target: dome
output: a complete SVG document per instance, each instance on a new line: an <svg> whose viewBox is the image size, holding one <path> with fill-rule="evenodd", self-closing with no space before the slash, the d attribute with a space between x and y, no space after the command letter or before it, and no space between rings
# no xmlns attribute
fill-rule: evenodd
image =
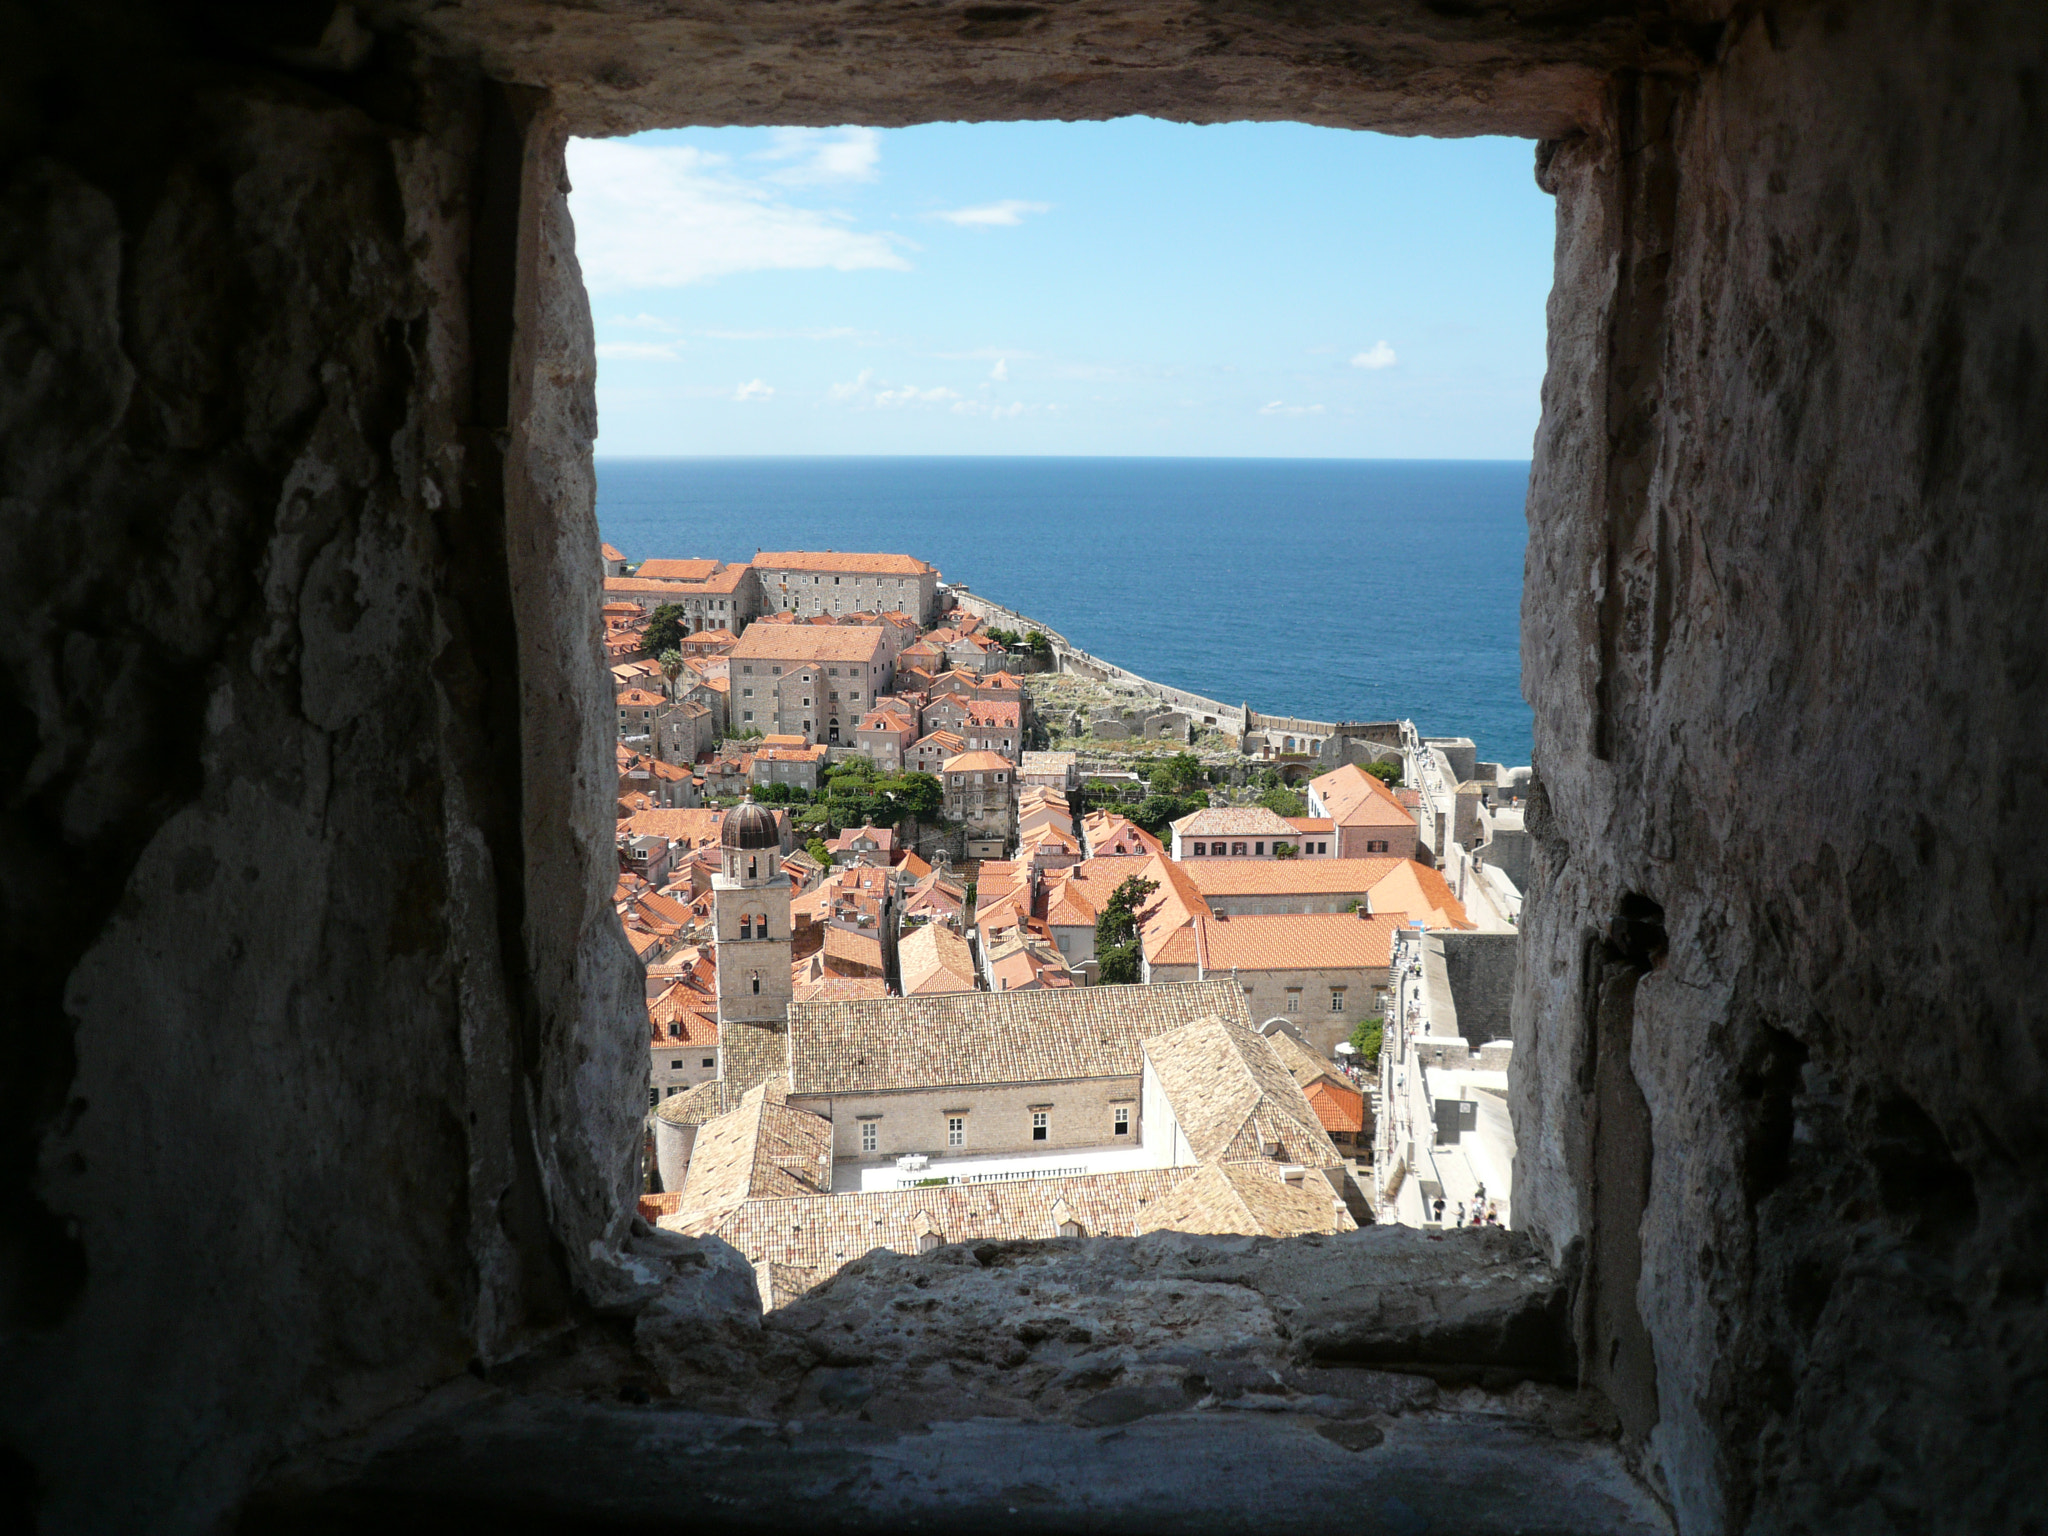
<svg viewBox="0 0 2048 1536"><path fill-rule="evenodd" d="M741 849L779 848L780 834L774 813L749 798L726 813L721 823L720 842L723 847Z"/></svg>

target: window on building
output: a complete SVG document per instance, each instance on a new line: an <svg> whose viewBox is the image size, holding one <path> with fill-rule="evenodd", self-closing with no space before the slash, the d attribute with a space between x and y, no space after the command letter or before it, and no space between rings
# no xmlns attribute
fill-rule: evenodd
<svg viewBox="0 0 2048 1536"><path fill-rule="evenodd" d="M958 1148L964 1146L964 1136L965 1116L948 1116L947 1121L947 1142L949 1147Z"/></svg>
<svg viewBox="0 0 2048 1536"><path fill-rule="evenodd" d="M671 1059L671 1070L682 1070L685 1064L682 1059Z"/></svg>
<svg viewBox="0 0 2048 1536"><path fill-rule="evenodd" d="M758 972L750 973L751 987L752 994L758 995L761 990L761 979Z"/></svg>
<svg viewBox="0 0 2048 1536"><path fill-rule="evenodd" d="M1049 1139L1049 1112L1043 1111L1033 1111L1032 1116L1032 1141L1045 1141Z"/></svg>
<svg viewBox="0 0 2048 1536"><path fill-rule="evenodd" d="M753 690L749 687L742 689L742 697L750 699L753 695Z"/></svg>
<svg viewBox="0 0 2048 1536"><path fill-rule="evenodd" d="M1330 1012L1342 1012L1344 1008L1344 990L1340 988L1332 988L1331 995Z"/></svg>
<svg viewBox="0 0 2048 1536"><path fill-rule="evenodd" d="M674 1096L682 1091L681 1085L669 1085L664 1092L664 1096Z"/></svg>
<svg viewBox="0 0 2048 1536"><path fill-rule="evenodd" d="M1389 845L1386 840L1368 840L1367 847L1367 853L1384 853L1388 851Z"/></svg>
<svg viewBox="0 0 2048 1536"><path fill-rule="evenodd" d="M1206 856L1207 850L1207 845L1202 842L1196 842L1193 846L1193 852L1195 856Z"/></svg>
<svg viewBox="0 0 2048 1536"><path fill-rule="evenodd" d="M1233 842L1230 846L1234 856L1243 857L1246 852L1246 844L1243 842Z"/></svg>
<svg viewBox="0 0 2048 1536"><path fill-rule="evenodd" d="M1116 1106L1113 1111L1113 1134L1117 1136L1128 1136L1130 1127L1130 1111L1128 1106Z"/></svg>
<svg viewBox="0 0 2048 1536"><path fill-rule="evenodd" d="M878 1151L878 1123L871 1121L860 1123L860 1145L863 1153L872 1153Z"/></svg>
<svg viewBox="0 0 2048 1536"><path fill-rule="evenodd" d="M743 711L743 720L748 721L752 721L754 717L753 711Z"/></svg>
<svg viewBox="0 0 2048 1536"><path fill-rule="evenodd" d="M743 666L743 675L753 675L753 667L749 664Z"/></svg>
<svg viewBox="0 0 2048 1536"><path fill-rule="evenodd" d="M1265 852L1265 845L1264 841L1257 841L1254 846L1254 854L1257 856L1263 856Z"/></svg>
<svg viewBox="0 0 2048 1536"><path fill-rule="evenodd" d="M1289 988L1286 995L1286 1011L1290 1013L1299 1013L1302 991L1298 988Z"/></svg>
<svg viewBox="0 0 2048 1536"><path fill-rule="evenodd" d="M649 1091L650 1107L658 1104L661 1097L660 1089L651 1087Z"/></svg>

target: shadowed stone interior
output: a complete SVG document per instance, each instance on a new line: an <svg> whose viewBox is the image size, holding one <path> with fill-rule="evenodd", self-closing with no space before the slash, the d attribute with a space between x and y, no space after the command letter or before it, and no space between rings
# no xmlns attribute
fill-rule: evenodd
<svg viewBox="0 0 2048 1536"><path fill-rule="evenodd" d="M1508 1528L1740 1530L2029 1529L2048 1399L2048 1126L2042 1017L2048 502L2048 35L2033 4L1055 3L80 3L0 6L0 746L7 1022L0 1060L0 1193L6 1237L0 1507L51 1530L416 1522L491 1508L527 1524L774 1524L782 1497L826 1525L1071 1525L1093 1508L1158 1527ZM765 1323L734 1255L632 1221L646 1064L632 960L611 917L611 745L596 622L593 355L561 173L564 136L668 124L1105 116L1129 112L1539 137L1535 171L1559 209L1548 372L1532 477L1523 661L1536 720L1535 861L1514 1010L1518 1236L1377 1233L1280 1245L1163 1238L875 1258Z"/></svg>

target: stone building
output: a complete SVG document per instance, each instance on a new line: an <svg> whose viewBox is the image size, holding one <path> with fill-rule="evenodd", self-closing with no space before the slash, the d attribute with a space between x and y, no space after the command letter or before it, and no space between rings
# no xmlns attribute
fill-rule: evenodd
<svg viewBox="0 0 2048 1536"><path fill-rule="evenodd" d="M946 760L939 772L944 792L943 813L947 820L965 824L968 858L999 858L1014 837L1015 773L1009 760L989 751L968 751Z"/></svg>
<svg viewBox="0 0 2048 1536"><path fill-rule="evenodd" d="M730 709L737 729L801 736L806 743L852 744L859 723L879 696L888 692L894 675L880 630L872 626L823 626L766 623L752 626L729 653Z"/></svg>
<svg viewBox="0 0 2048 1536"><path fill-rule="evenodd" d="M1171 823L1171 855L1177 860L1198 861L1205 858L1256 859L1302 858L1302 840L1296 828L1283 818L1261 806L1213 807L1191 812Z"/></svg>
<svg viewBox="0 0 2048 1536"><path fill-rule="evenodd" d="M1367 1017L1383 1016L1388 1008L1392 936L1406 925L1403 916L1359 913L1199 915L1147 952L1143 975L1151 982L1229 975L1241 986L1255 1019L1284 1021L1327 1060Z"/></svg>
<svg viewBox="0 0 2048 1536"><path fill-rule="evenodd" d="M633 576L606 577L604 586L607 599L633 602L648 614L663 606L681 607L688 633L716 630L740 632L760 610L755 572L746 564L730 565L714 560L647 560ZM650 569L665 573L650 577Z"/></svg>
<svg viewBox="0 0 2048 1536"><path fill-rule="evenodd" d="M721 866L712 883L712 926L717 978L718 1021L721 1050L734 1038L736 1026L753 1031L779 1027L788 1015L792 990L791 888L781 869L781 834L775 813L748 800L723 815L719 839ZM722 1063L721 1076L732 1075Z"/></svg>
<svg viewBox="0 0 2048 1536"><path fill-rule="evenodd" d="M939 573L925 562L908 555L822 551L757 552L751 563L765 607L803 616L898 612L908 614L922 626L935 617ZM901 648L893 638L889 643L891 650Z"/></svg>
<svg viewBox="0 0 2048 1536"><path fill-rule="evenodd" d="M1311 816L1332 820L1336 838L1335 856L1348 859L1383 855L1403 859L1416 858L1418 830L1416 814L1404 807L1383 781L1351 763L1309 780L1307 795Z"/></svg>

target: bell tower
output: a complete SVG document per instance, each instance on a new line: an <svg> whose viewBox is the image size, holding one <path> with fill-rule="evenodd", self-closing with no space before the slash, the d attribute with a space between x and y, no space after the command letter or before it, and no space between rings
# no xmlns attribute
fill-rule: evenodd
<svg viewBox="0 0 2048 1536"><path fill-rule="evenodd" d="M774 813L748 799L727 813L720 826L720 870L712 877L712 917L718 1014L723 1052L727 1028L742 1025L781 1027L786 1023L793 990L790 884L782 868L779 828Z"/></svg>

